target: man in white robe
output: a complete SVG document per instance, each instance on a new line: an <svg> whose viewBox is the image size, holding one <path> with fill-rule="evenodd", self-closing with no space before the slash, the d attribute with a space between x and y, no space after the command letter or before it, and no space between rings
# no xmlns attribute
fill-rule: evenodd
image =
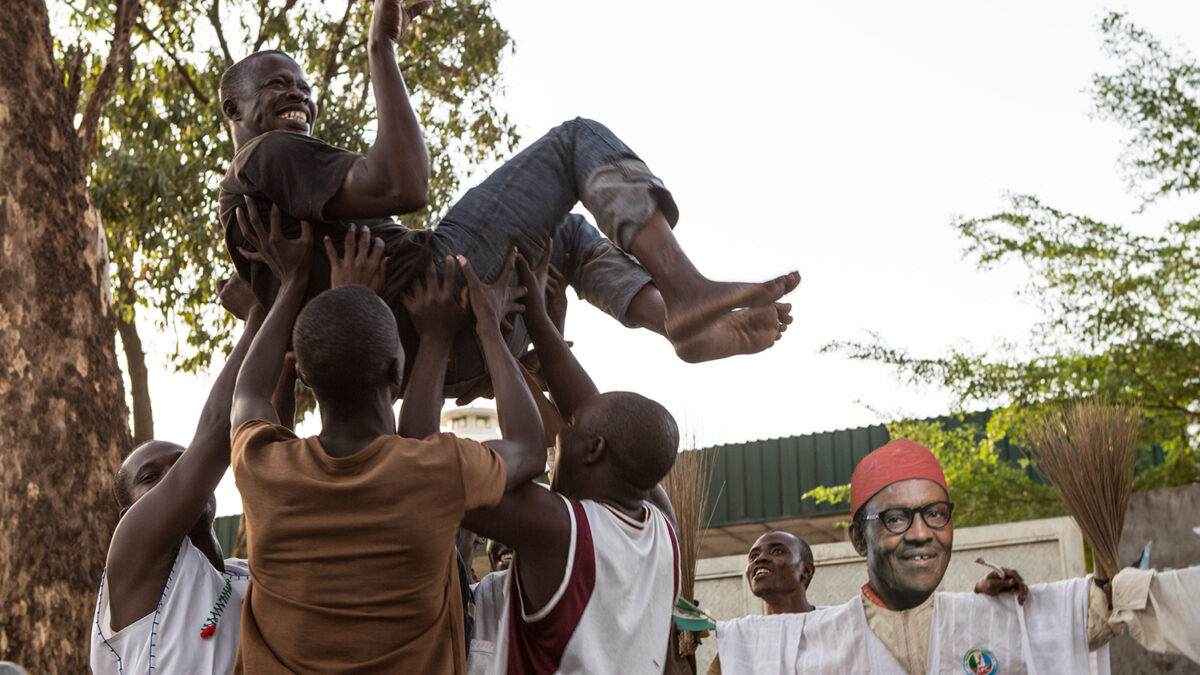
<svg viewBox="0 0 1200 675"><path fill-rule="evenodd" d="M851 481L851 543L867 560L869 579L859 596L844 605L813 613L744 618L718 624L718 645L724 673L905 673L913 675L954 671L990 675L1000 672L1053 673L1108 672L1106 643L1119 632L1120 623L1111 622L1113 583L1087 578L1026 587L1015 572L993 573L978 584L976 593L934 593L949 564L953 539L953 507L941 467L929 449L907 439L897 439L865 457L856 468ZM1115 580L1118 609L1140 603L1160 610L1164 605L1153 601L1151 590L1125 589L1125 572ZM1158 647L1182 653L1189 636L1177 635ZM1173 575L1172 583L1200 585L1200 573ZM1130 626L1141 611L1126 608L1115 619ZM1135 599L1120 602L1127 593Z"/></svg>

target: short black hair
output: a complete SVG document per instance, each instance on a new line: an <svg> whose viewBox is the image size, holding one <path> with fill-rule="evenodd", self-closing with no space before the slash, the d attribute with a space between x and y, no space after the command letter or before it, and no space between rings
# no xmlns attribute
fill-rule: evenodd
<svg viewBox="0 0 1200 675"><path fill-rule="evenodd" d="M355 394L391 381L393 360L402 354L395 318L384 302L373 291L363 286L349 285L326 290L308 303L297 319L293 331L293 344L298 369L304 380L320 398L325 395Z"/></svg>
<svg viewBox="0 0 1200 675"><path fill-rule="evenodd" d="M241 96L252 71L249 65L255 60L262 56L270 54L278 54L290 58L290 55L282 51L273 49L255 52L245 57L225 70L221 77L219 88L219 94L222 102L231 98L236 98Z"/></svg>
<svg viewBox="0 0 1200 675"><path fill-rule="evenodd" d="M815 560L810 545L802 538L788 531L778 529L774 529L767 532L766 534L781 534L789 537L797 543L797 551L800 562L814 565L814 576L815 574ZM811 575L804 585L806 589L811 582Z"/></svg>
<svg viewBox="0 0 1200 675"><path fill-rule="evenodd" d="M775 529L767 532L766 534L780 534L788 536L797 542L797 547L800 558L802 562L814 563L813 553L810 546L804 539L793 533L779 529Z"/></svg>
<svg viewBox="0 0 1200 675"><path fill-rule="evenodd" d="M123 462L122 464L114 475L112 487L114 496L120 509L124 509L130 506L133 502L133 498L129 488L128 481L129 471Z"/></svg>
<svg viewBox="0 0 1200 675"><path fill-rule="evenodd" d="M600 396L600 404L575 424L580 430L603 438L613 459L614 465L620 477L637 488L647 490L653 488L671 469L678 453L679 433L675 419L667 409L657 402L632 392L610 392Z"/></svg>

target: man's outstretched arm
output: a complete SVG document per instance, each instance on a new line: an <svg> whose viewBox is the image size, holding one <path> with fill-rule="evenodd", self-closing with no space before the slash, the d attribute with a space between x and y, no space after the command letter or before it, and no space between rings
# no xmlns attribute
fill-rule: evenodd
<svg viewBox="0 0 1200 675"><path fill-rule="evenodd" d="M280 209L272 206L270 231L265 231L252 199L247 199L247 208L238 210L238 218L244 232L257 252L241 251L247 258L263 262L282 283L275 301L250 347L236 382L230 418L230 429L235 430L250 419L263 419L278 425L279 421L272 403L272 396L279 380L292 326L306 292L308 272L312 254L312 237L310 224L301 220L301 236L293 241L283 234Z"/></svg>
<svg viewBox="0 0 1200 675"><path fill-rule="evenodd" d="M564 420L569 421L583 403L599 393L591 378L574 356L550 314L546 303L547 287L551 282L549 262L551 247L549 241L536 268L530 268L523 256L516 261L521 281L527 288L524 317L527 329L541 364L541 374L545 379L550 393Z"/></svg>
<svg viewBox="0 0 1200 675"><path fill-rule="evenodd" d="M544 470L545 463L544 430L537 407L515 360L503 340L500 323L509 312L523 309L517 301L524 292L523 287L509 287L516 252L513 248L506 261L504 271L495 282L484 286L465 257L459 256L458 263L467 280L470 306L476 320L475 329L488 372L492 378L502 439L487 442L505 461L507 473L506 490L530 481Z"/></svg>
<svg viewBox="0 0 1200 675"><path fill-rule="evenodd" d="M230 404L235 381L248 349L262 322L265 312L249 292L242 295L249 300L243 333L214 382L200 415L196 431L188 447L158 484L130 507L120 520L111 540L106 566L106 582L109 588L111 629L117 631L153 611L159 601L179 545L197 523L230 462ZM134 476L130 480L153 480L154 475ZM246 283L237 278L229 283Z"/></svg>
<svg viewBox="0 0 1200 675"><path fill-rule="evenodd" d="M417 278L401 299L409 314L419 338L416 360L407 381L398 423L398 435L409 438L423 438L439 431L441 410L444 403L443 388L447 366L454 338L465 325L469 315L458 303L454 276L457 265L452 257L447 256L443 269L439 274L435 264L431 263L423 281Z"/></svg>
<svg viewBox="0 0 1200 675"><path fill-rule="evenodd" d="M366 217L383 217L416 211L424 207L428 199L429 158L418 119L412 108L403 78L396 60L395 45L413 19L431 7L431 0L423 0L407 7L401 7L400 0L375 0L367 46L371 81L376 103L378 131L375 142L367 152L347 173L339 190L325 206L324 218L332 220Z"/></svg>
<svg viewBox="0 0 1200 675"><path fill-rule="evenodd" d="M564 420L571 422L573 415L585 401L599 393L593 381L574 355L561 334L547 307L547 285L553 283L549 262L551 250L549 243L536 268L531 269L523 257L517 260L517 268L522 282L528 289L524 316L527 329L541 363L542 373L551 394ZM675 515L670 500L661 486L657 486L645 496L665 514L671 525L677 529Z"/></svg>

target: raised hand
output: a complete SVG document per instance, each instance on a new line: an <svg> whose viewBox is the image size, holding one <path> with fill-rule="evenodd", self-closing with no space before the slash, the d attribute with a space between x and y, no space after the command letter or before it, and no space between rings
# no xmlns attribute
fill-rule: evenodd
<svg viewBox="0 0 1200 675"><path fill-rule="evenodd" d="M535 267L531 268L523 255L517 254L516 267L521 282L528 290L525 300L525 313L531 316L547 314L547 295L550 287L549 262L552 251L553 244L552 240L547 240L543 253Z"/></svg>
<svg viewBox="0 0 1200 675"><path fill-rule="evenodd" d="M565 320L567 309L567 298L566 294L567 282L565 275L556 267L551 265L548 270L549 277L546 287L547 298L546 302L547 306L546 310L551 321L561 334L565 335ZM570 261L570 254L566 253L563 260L564 267L568 266Z"/></svg>
<svg viewBox="0 0 1200 675"><path fill-rule="evenodd" d="M454 278L455 270L455 259L447 255L442 271L438 271L435 263L430 263L423 279L416 279L404 293L401 300L408 312L419 335L452 338L465 326L469 317L469 311L459 299Z"/></svg>
<svg viewBox="0 0 1200 675"><path fill-rule="evenodd" d="M991 571L976 584L973 592L996 596L1003 592L1016 592L1019 604L1023 605L1028 595L1028 587L1019 573L1015 570L1008 568L1001 568Z"/></svg>
<svg viewBox="0 0 1200 675"><path fill-rule="evenodd" d="M386 274L386 266L389 259L383 256L384 244L382 238L370 236L369 228L352 224L347 227L344 242L343 256L339 257L330 237L326 236L323 240L325 251L330 263L330 277L331 287L346 285L364 285L379 294Z"/></svg>
<svg viewBox="0 0 1200 675"><path fill-rule="evenodd" d="M235 272L232 276L217 282L218 297L223 307L236 317L244 321L248 318L251 311L256 307L260 307L260 304L250 288L249 284Z"/></svg>
<svg viewBox="0 0 1200 675"><path fill-rule="evenodd" d="M517 252L515 246L509 253L504 263L503 271L495 281L489 284L483 284L476 275L469 261L464 256L457 256L458 263L467 281L469 303L476 320L477 326L496 325L501 327L509 314L524 312L525 307L518 301L526 296L526 287L511 284Z"/></svg>
<svg viewBox="0 0 1200 675"><path fill-rule="evenodd" d="M312 231L310 223L302 220L300 237L291 240L283 233L281 212L277 206L272 205L269 230L265 229L253 198L247 197L245 208L239 207L236 211L237 220L246 239L257 251L251 251L238 247L239 252L247 259L264 263L280 281L303 279L307 277L312 257Z"/></svg>
<svg viewBox="0 0 1200 675"><path fill-rule="evenodd" d="M432 7L432 0L422 0L406 7L401 7L401 0L375 0L371 28L371 38L376 39L383 38L396 43L404 33L412 20Z"/></svg>

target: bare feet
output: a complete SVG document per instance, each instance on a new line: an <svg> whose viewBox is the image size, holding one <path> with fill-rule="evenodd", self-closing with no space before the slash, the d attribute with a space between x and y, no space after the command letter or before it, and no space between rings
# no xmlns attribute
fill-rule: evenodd
<svg viewBox="0 0 1200 675"><path fill-rule="evenodd" d="M739 354L753 354L771 347L782 335L792 321L790 304L777 302L770 305L728 311L687 339L672 342L678 355L682 360L692 363L720 359Z"/></svg>
<svg viewBox="0 0 1200 675"><path fill-rule="evenodd" d="M661 289L666 309L665 331L669 340L678 348L695 335L707 334L711 327L727 318L731 313L744 308L768 308L783 296L796 288L800 280L799 272L793 272L762 283L716 282L706 280L701 284L697 284L680 291L671 292Z"/></svg>

